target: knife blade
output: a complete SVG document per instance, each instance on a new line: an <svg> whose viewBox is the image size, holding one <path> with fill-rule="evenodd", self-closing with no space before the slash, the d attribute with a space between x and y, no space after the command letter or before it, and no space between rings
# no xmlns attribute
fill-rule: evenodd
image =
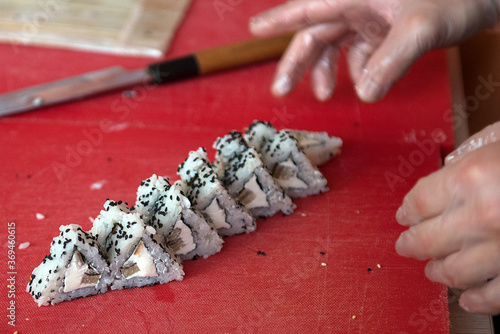
<svg viewBox="0 0 500 334"><path fill-rule="evenodd" d="M119 66L104 69L75 76L6 93L0 95L0 117L66 102L120 89L140 84L163 84L228 70L265 61L280 58L294 34L288 34L264 39L252 39L235 43L202 50L188 55L151 64L144 68L129 70Z"/></svg>

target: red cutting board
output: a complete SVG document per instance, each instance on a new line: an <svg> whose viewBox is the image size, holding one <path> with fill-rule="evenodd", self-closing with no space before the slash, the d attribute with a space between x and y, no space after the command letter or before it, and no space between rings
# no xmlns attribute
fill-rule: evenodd
<svg viewBox="0 0 500 334"><path fill-rule="evenodd" d="M268 90L276 63L271 63L160 87L135 87L136 96L132 98L116 93L0 119L0 214L2 221L0 232L0 278L4 283L0 289L0 307L8 314L9 303L15 300L15 326L10 326L5 315L0 322L0 332L37 333L69 332L74 333L126 332L213 333L398 333L449 333L447 293L445 287L426 280L423 271L425 263L400 257L394 252L394 243L404 229L395 222L394 214L404 195L419 178L439 168L442 155L453 147L450 98L445 52L433 52L422 58L384 100L375 104L363 104L356 97L342 61L337 92L327 104L314 101L307 77L291 96L281 99L271 97ZM40 308L24 290L32 271L49 251L51 241L61 224L78 223L85 229L92 227L89 217L96 217L107 197L132 203L139 182L154 173L177 179L174 171L190 150L211 146L216 137L247 125L255 119L271 121L276 127L330 132L345 141L342 154L321 168L329 183L330 191L319 196L296 200L297 211L292 215L259 220L256 233L226 238L221 252L209 258L184 262L186 275L184 281L109 293ZM0 45L0 92L115 65L138 68L152 60L10 45ZM279 1L197 1L193 3L174 41L169 57L250 37L246 27L248 18ZM8 269L8 223L14 221L16 243L31 242L27 249L15 248L15 268ZM15 291L5 283L13 275ZM36 213L44 213L45 219L37 220Z"/></svg>

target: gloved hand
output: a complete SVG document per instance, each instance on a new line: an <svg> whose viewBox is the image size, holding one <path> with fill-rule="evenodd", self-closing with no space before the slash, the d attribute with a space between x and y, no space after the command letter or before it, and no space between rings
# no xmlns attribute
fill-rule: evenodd
<svg viewBox="0 0 500 334"><path fill-rule="evenodd" d="M454 152L448 156L446 164L441 170L421 179L407 195L397 213L396 217L399 223L410 228L403 232L396 243L396 250L401 255L422 260L431 259L426 266L425 273L430 280L465 290L460 298L459 303L466 311L488 314L500 314L500 140L500 123L495 123L472 137Z"/></svg>
<svg viewBox="0 0 500 334"><path fill-rule="evenodd" d="M401 78L413 63L423 54L432 49L449 46L472 35L482 28L492 26L499 18L500 0L488 0L473 1L465 0L377 0L373 1L353 0L296 0L287 3L253 17L250 21L250 29L253 34L263 37L293 31L298 31L291 44L278 65L272 88L273 94L277 96L285 95L293 89L306 71L310 67L313 92L319 100L326 100L331 97L336 83L336 66L340 48L345 45L349 46L347 59L351 76L355 84L358 96L366 102L376 101L383 97L396 81Z"/></svg>

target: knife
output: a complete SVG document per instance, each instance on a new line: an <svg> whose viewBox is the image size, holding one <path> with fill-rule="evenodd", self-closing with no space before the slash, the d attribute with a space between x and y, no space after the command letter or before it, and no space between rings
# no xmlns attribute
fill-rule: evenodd
<svg viewBox="0 0 500 334"><path fill-rule="evenodd" d="M69 101L140 84L163 84L218 72L256 63L279 58L286 48L294 34L288 34L265 39L252 39L235 43L202 50L189 55L151 64L145 68L130 70L117 66L35 86L14 91L0 95L0 117Z"/></svg>

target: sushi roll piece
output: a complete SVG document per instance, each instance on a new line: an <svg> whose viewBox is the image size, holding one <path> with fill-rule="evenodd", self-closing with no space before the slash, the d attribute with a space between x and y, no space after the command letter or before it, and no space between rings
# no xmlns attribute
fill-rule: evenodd
<svg viewBox="0 0 500 334"><path fill-rule="evenodd" d="M50 254L46 256L41 264L33 270L30 281L27 286L27 290L33 297L39 306L59 303L65 301L106 292L111 279L108 266L95 239L78 225L72 224L60 227L60 234L53 239L50 250Z"/></svg>
<svg viewBox="0 0 500 334"><path fill-rule="evenodd" d="M101 210L100 214L96 217L93 223L93 226L89 232L97 241L100 246L103 247L109 234L111 233L115 225L123 220L126 214L134 213L133 208L128 208L128 204L126 202L120 201L117 202L109 199L107 199L104 205L104 210Z"/></svg>
<svg viewBox="0 0 500 334"><path fill-rule="evenodd" d="M137 197L135 207L136 212L138 212L140 216L146 223L150 222L154 206L159 197L169 189L171 185L170 184L168 178L160 176L153 174L152 176L142 181L137 191Z"/></svg>
<svg viewBox="0 0 500 334"><path fill-rule="evenodd" d="M297 140L299 147L313 164L317 166L321 166L337 155L340 154L343 143L342 139L334 136L330 136L325 132L312 132L286 129L285 131Z"/></svg>
<svg viewBox="0 0 500 334"><path fill-rule="evenodd" d="M205 148L200 148L196 151L191 151L188 157L179 167L177 171L182 180L181 184L184 192L190 201L193 207L199 210L209 222L211 222L216 229L218 234L223 237L237 234L253 232L256 228L256 224L254 219L241 203L238 203L228 192L224 187L211 166Z"/></svg>
<svg viewBox="0 0 500 334"><path fill-rule="evenodd" d="M106 210L95 220L91 233L100 232L99 239L104 240L103 247L103 253L109 265L110 274L112 278L111 290L138 287L168 282L174 280L182 280L184 274L182 266L174 253L162 244L162 239L156 232L154 228L144 223L138 213L128 212L114 203L119 203L108 200L105 205Z"/></svg>
<svg viewBox="0 0 500 334"><path fill-rule="evenodd" d="M213 147L217 150L216 157L217 162L213 165L224 186L228 191L230 195L238 199L255 218L259 218L270 217L280 210L286 215L292 214L295 207L290 197L286 194L284 190L272 177L261 159L259 154L254 148L247 145L241 133L233 131L227 135L216 140Z"/></svg>
<svg viewBox="0 0 500 334"><path fill-rule="evenodd" d="M298 146L297 140L285 131L277 131L270 123L261 121L254 121L245 133L244 137L249 145L255 147L260 154L265 165L271 173L273 177L285 190L288 195L293 198L304 197L321 193L327 191L327 180L318 169L307 157Z"/></svg>
<svg viewBox="0 0 500 334"><path fill-rule="evenodd" d="M201 257L206 258L218 252L222 249L223 241L212 224L206 221L203 217L191 204L189 200L182 191L182 187L180 183L176 183L170 187L168 191L161 195L156 202L150 224L164 237L165 244L177 254L181 260L193 260Z"/></svg>
<svg viewBox="0 0 500 334"><path fill-rule="evenodd" d="M179 184L172 188L167 177L159 177L153 174L151 177L141 182L137 192L137 197L135 209L146 224L153 226L162 237L166 246L170 247L181 260L191 259L195 259L201 256L205 258L220 251L223 242L216 232L215 228L207 222L195 208L191 208L191 202L185 197Z"/></svg>

